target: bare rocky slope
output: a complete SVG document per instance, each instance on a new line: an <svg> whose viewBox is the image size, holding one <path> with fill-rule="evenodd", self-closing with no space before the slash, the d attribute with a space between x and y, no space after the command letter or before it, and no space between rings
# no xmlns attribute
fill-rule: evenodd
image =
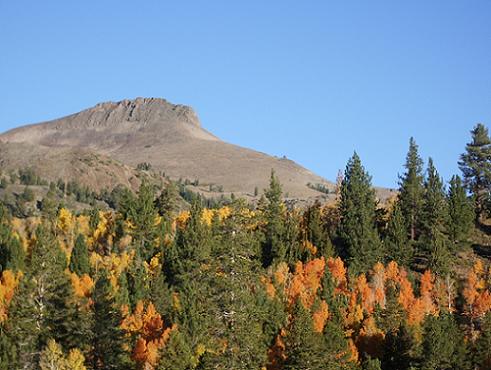
<svg viewBox="0 0 491 370"><path fill-rule="evenodd" d="M274 169L283 185L284 191L292 197L305 199L320 196L320 192L310 189L307 184L322 184L333 190L334 185L292 161L275 157L224 142L203 128L191 107L172 104L163 99L153 98L138 98L133 100L102 103L94 107L66 117L47 122L20 127L0 135L0 167L7 168L31 165L48 178L75 178L98 189L103 186L113 186L117 183L131 185L135 177L134 168L141 163L150 163L153 170L163 172L173 179L198 179L201 186L210 184L223 187L223 191L239 194L253 194L256 187L260 190L267 187L271 170Z"/></svg>

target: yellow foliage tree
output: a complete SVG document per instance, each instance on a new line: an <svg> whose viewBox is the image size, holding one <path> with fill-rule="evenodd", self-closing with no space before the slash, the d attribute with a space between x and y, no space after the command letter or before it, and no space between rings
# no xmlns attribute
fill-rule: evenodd
<svg viewBox="0 0 491 370"><path fill-rule="evenodd" d="M70 273L70 277L71 281L74 291L75 295L80 298L90 298L92 291L94 287L94 282L89 275L85 274L79 277L76 273Z"/></svg>
<svg viewBox="0 0 491 370"><path fill-rule="evenodd" d="M70 350L68 356L65 356L61 347L54 339L50 339L40 355L39 366L41 370L87 370L84 364L85 359L81 351L76 348Z"/></svg>

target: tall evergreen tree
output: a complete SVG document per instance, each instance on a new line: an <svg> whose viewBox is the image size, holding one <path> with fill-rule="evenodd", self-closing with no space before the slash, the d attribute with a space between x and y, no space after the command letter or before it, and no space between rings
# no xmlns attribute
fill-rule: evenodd
<svg viewBox="0 0 491 370"><path fill-rule="evenodd" d="M26 254L18 238L13 235L12 231L8 225L2 223L0 226L0 272L7 269L15 271L21 271L25 269L25 264Z"/></svg>
<svg viewBox="0 0 491 370"><path fill-rule="evenodd" d="M416 240L419 234L420 219L422 210L424 189L423 186L423 162L418 153L418 147L413 137L410 137L409 150L406 159L405 167L406 171L400 178L399 186L399 199L401 207L401 211L405 220L405 223L408 229L408 235L410 240L412 241Z"/></svg>
<svg viewBox="0 0 491 370"><path fill-rule="evenodd" d="M448 228L450 240L456 245L466 241L472 228L475 217L474 210L470 201L462 184L462 182L459 176L453 176L450 182L447 198L449 213L449 221Z"/></svg>
<svg viewBox="0 0 491 370"><path fill-rule="evenodd" d="M118 290L116 294L115 295L115 303L117 307L125 306L130 307L131 307L131 305L129 287L127 275L127 272L123 272L119 275L118 280Z"/></svg>
<svg viewBox="0 0 491 370"><path fill-rule="evenodd" d="M138 253L132 262L126 275L128 286L129 299L131 304L131 308L135 308L138 302L145 300L148 296L149 291L147 271L146 270L142 260Z"/></svg>
<svg viewBox="0 0 491 370"><path fill-rule="evenodd" d="M295 304L292 316L292 321L287 332L285 339L285 345L286 359L283 368L286 370L317 370L326 369L328 363L324 347L325 343L323 335L314 331L312 319L309 311L302 304L299 299Z"/></svg>
<svg viewBox="0 0 491 370"><path fill-rule="evenodd" d="M202 206L201 199L197 198L191 205L190 216L183 228L177 228L174 244L164 248L165 258L168 262L165 266L167 280L172 284L178 284L189 278L199 267L203 263L209 259L211 250L210 243L210 229L202 220Z"/></svg>
<svg viewBox="0 0 491 370"><path fill-rule="evenodd" d="M379 359L375 358L367 357L364 362L363 360L363 364L362 366L363 370L381 370L381 363Z"/></svg>
<svg viewBox="0 0 491 370"><path fill-rule="evenodd" d="M289 266L293 267L297 261L301 260L304 261L312 257L311 251L306 250L302 248L301 237L301 222L299 214L296 210L290 211L292 212L287 212L286 217L284 221L283 242L286 248L285 256L285 260Z"/></svg>
<svg viewBox="0 0 491 370"><path fill-rule="evenodd" d="M340 253L347 255L351 271L355 273L366 271L374 265L378 261L383 260L383 251L376 227L375 220L376 201L374 191L371 185L371 178L362 166L359 156L355 152L353 156L349 161L346 167L344 179L342 183L340 207L341 221L339 228L339 235L343 249Z"/></svg>
<svg viewBox="0 0 491 370"><path fill-rule="evenodd" d="M345 318L344 314L347 308L347 302L343 296L335 293L335 283L329 269L325 268L321 283L322 289L319 298L325 301L329 308L329 318L324 327L323 332L324 341L323 348L327 363L326 370L337 370L354 369L355 367L351 359L351 349L344 328Z"/></svg>
<svg viewBox="0 0 491 370"><path fill-rule="evenodd" d="M443 314L440 316L427 316L424 326L424 333L422 347L422 355L420 367L423 370L449 369L456 370L466 370L470 369L467 359L467 347L462 333L456 323L454 317L450 314Z"/></svg>
<svg viewBox="0 0 491 370"><path fill-rule="evenodd" d="M217 355L209 356L203 360L203 367L217 369L259 369L266 361L268 342L263 330L265 322L260 303L263 287L257 274L261 264L259 241L255 238L253 233L245 228L241 216L240 202L233 205L232 215L224 221L219 238L214 244L212 261L208 276L211 295L210 305L213 319L211 330L213 337L220 343L227 343L226 347Z"/></svg>
<svg viewBox="0 0 491 370"><path fill-rule="evenodd" d="M384 241L385 247L387 251L387 260L390 261L395 260L400 266L409 267L413 256L413 245L410 243L407 232L407 228L401 208L399 199L395 204L390 216Z"/></svg>
<svg viewBox="0 0 491 370"><path fill-rule="evenodd" d="M90 274L90 267L89 256L87 246L85 241L85 237L80 233L76 238L73 250L71 255L69 268L73 272L80 276L84 274Z"/></svg>
<svg viewBox="0 0 491 370"><path fill-rule="evenodd" d="M177 200L179 195L177 187L174 182L171 181L162 189L161 193L155 202L156 208L159 214L166 219L170 220L175 212L176 212L178 207Z"/></svg>
<svg viewBox="0 0 491 370"><path fill-rule="evenodd" d="M17 357L16 344L9 334L2 325L0 328L0 370L11 370L13 365L14 367L17 363Z"/></svg>
<svg viewBox="0 0 491 370"><path fill-rule="evenodd" d="M178 330L172 332L168 342L163 350L157 369L160 370L173 370L177 369L184 370L191 370L195 368L195 363L194 354L191 349L188 342L182 333Z"/></svg>
<svg viewBox="0 0 491 370"><path fill-rule="evenodd" d="M120 327L122 319L122 314L115 304L114 294L109 280L106 274L102 273L97 280L95 286L93 294L93 312L94 316L92 332L93 334L92 339L90 359L93 370L108 370L112 369L117 370L129 368L129 359L126 351L127 345L125 334Z"/></svg>
<svg viewBox="0 0 491 370"><path fill-rule="evenodd" d="M170 289L169 285L166 280L164 272L161 265L155 273L151 276L148 293L148 296L150 300L154 305L157 310L161 315L161 316L169 322L171 321L172 307L172 293Z"/></svg>
<svg viewBox="0 0 491 370"><path fill-rule="evenodd" d="M328 257L332 257L334 253L332 244L327 231L323 223L322 218L321 205L317 200L312 206L308 207L304 214L304 225L306 232L306 238L312 245L316 247L318 251L317 255Z"/></svg>
<svg viewBox="0 0 491 370"><path fill-rule="evenodd" d="M54 339L66 349L77 347L83 348L88 333L87 318L75 303L72 286L64 271L66 267L66 256L47 227L39 226L36 232L36 242L32 249L29 267L12 301L8 329L17 346L18 367L28 369L35 368L40 350L45 346L49 338Z"/></svg>
<svg viewBox="0 0 491 370"><path fill-rule="evenodd" d="M475 341L473 360L475 369L484 370L491 369L491 312L488 312L485 316L483 320L481 331L479 338Z"/></svg>
<svg viewBox="0 0 491 370"><path fill-rule="evenodd" d="M483 124L478 123L471 132L472 136L472 141L466 145L466 152L462 154L459 162L459 166L463 174L464 182L467 189L471 191L475 198L476 215L478 218L482 216L490 195L491 181L491 140L489 136L488 130Z"/></svg>
<svg viewBox="0 0 491 370"><path fill-rule="evenodd" d="M131 234L135 245L143 259L147 260L155 254L155 241L157 234L156 220L158 214L154 205L154 200L155 196L153 186L143 181L139 189L138 196L134 197L131 193L126 193L121 203L121 211L123 215L131 224Z"/></svg>
<svg viewBox="0 0 491 370"><path fill-rule="evenodd" d="M286 253L286 248L282 240L284 229L283 207L282 196L282 188L278 179L273 170L271 172L269 189L264 190L267 201L265 212L265 218L266 224L264 234L265 232L265 239L263 247L263 262L266 267L272 263L284 261Z"/></svg>
<svg viewBox="0 0 491 370"><path fill-rule="evenodd" d="M431 158L428 162L427 176L425 182L424 202L422 216L422 234L420 243L428 261L428 267L438 274L444 274L448 272L451 264L451 257L446 227L448 223L448 211L443 183L435 167Z"/></svg>
<svg viewBox="0 0 491 370"><path fill-rule="evenodd" d="M406 325L402 323L397 330L391 330L385 335L384 350L384 354L382 360L382 370L391 370L395 369L402 370L409 370L414 368L415 362L415 351L416 343L414 336Z"/></svg>
<svg viewBox="0 0 491 370"><path fill-rule="evenodd" d="M30 370L36 368L38 354L44 345L47 337L48 337L47 330L44 320L45 311L44 306L37 304L37 299L32 292L35 292L36 286L32 280L24 278L17 287L17 291L10 305L10 310L9 319L6 324L7 337L10 338L15 347L15 352L11 358L12 363L10 364L13 368L26 369Z"/></svg>
<svg viewBox="0 0 491 370"><path fill-rule="evenodd" d="M0 272L7 269L15 271L24 271L26 254L18 238L13 233L9 223L9 218L6 210L0 203Z"/></svg>

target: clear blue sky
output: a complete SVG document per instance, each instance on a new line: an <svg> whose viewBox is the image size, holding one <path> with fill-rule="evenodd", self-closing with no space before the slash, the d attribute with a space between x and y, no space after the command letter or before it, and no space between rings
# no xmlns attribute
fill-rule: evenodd
<svg viewBox="0 0 491 370"><path fill-rule="evenodd" d="M355 149L377 185L396 187L397 174L401 173L410 135L414 136L425 159L431 155L444 179L458 172L457 160L469 138L469 131L478 121L491 126L491 0L343 1L255 1L107 1L0 1L0 130L67 115L104 101L143 96L162 97L174 102L193 106L200 116L203 126L225 140L279 156L285 155L333 181Z"/></svg>

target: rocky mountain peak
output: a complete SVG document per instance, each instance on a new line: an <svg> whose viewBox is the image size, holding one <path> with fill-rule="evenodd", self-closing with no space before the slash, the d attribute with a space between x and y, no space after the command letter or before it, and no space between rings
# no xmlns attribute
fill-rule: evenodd
<svg viewBox="0 0 491 370"><path fill-rule="evenodd" d="M88 113L90 116L95 115L96 120L100 123L117 121L122 122L147 122L166 121L171 118L191 124L197 127L201 127L198 117L192 108L185 105L173 104L162 98L150 98L138 97L134 99L126 99L116 102L105 102L97 104L96 106L85 111L80 112L80 114Z"/></svg>

